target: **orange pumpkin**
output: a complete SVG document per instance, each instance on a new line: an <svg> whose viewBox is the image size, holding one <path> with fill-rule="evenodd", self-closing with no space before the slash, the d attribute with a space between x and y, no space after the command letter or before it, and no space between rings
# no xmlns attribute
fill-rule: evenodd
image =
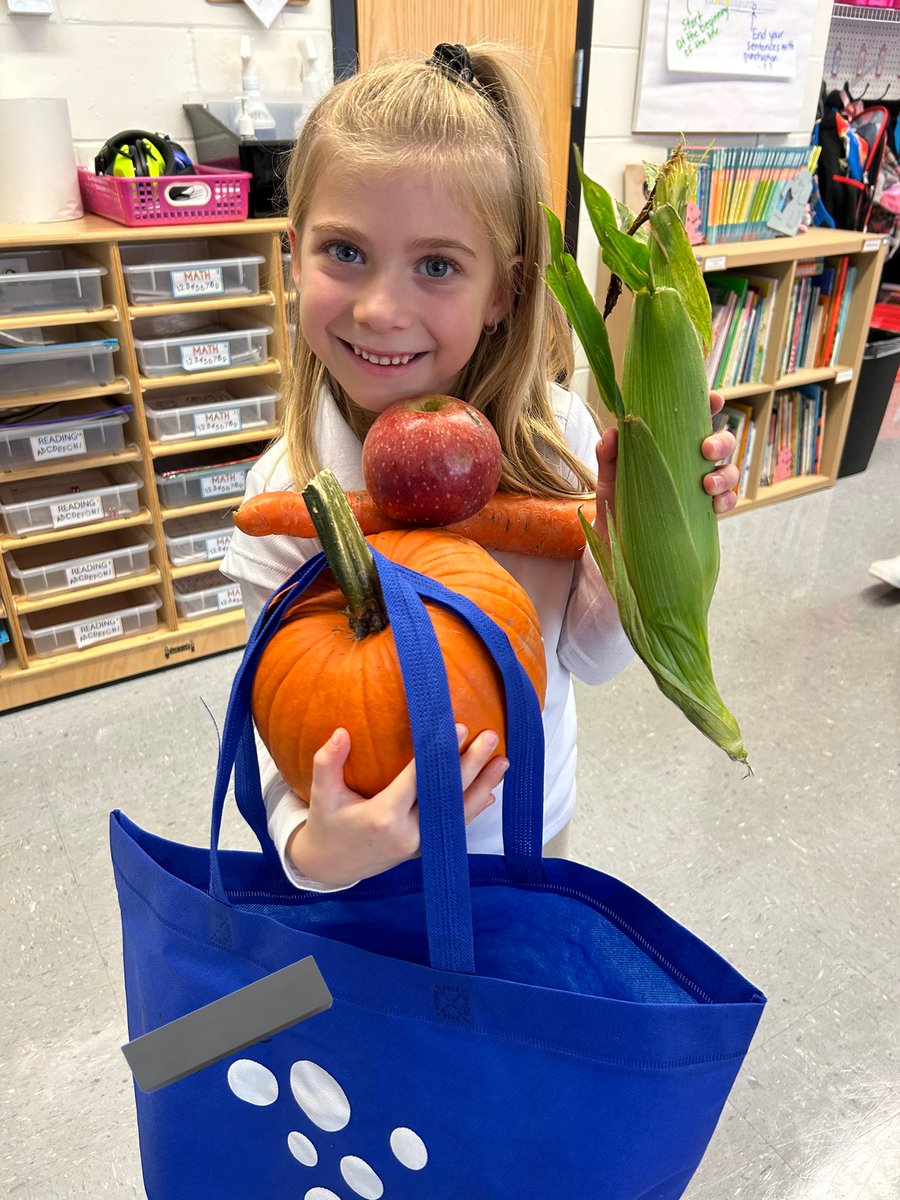
<svg viewBox="0 0 900 1200"><path fill-rule="evenodd" d="M302 798L310 795L313 756L339 725L350 733L351 750L344 772L348 787L367 798L381 791L413 757L412 739L397 652L391 628L356 636L347 617L348 600L327 569L290 610L260 659L252 694L253 715L260 733L283 777ZM546 665L538 618L532 602L517 582L480 546L466 538L433 529L379 532L367 540L387 557L432 578L473 601L503 629L543 704L546 682ZM462 621L435 603L426 602L446 664L454 717L469 729L468 741L487 728L502 736L496 753L504 753L504 703L500 676L479 639Z"/></svg>

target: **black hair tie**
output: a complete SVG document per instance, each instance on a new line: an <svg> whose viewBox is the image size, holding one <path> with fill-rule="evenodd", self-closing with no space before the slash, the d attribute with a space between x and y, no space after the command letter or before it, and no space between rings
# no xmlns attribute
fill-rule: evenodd
<svg viewBox="0 0 900 1200"><path fill-rule="evenodd" d="M441 70L450 78L458 82L472 83L474 79L474 72L470 55L463 44L440 43L436 46L430 59L429 63Z"/></svg>

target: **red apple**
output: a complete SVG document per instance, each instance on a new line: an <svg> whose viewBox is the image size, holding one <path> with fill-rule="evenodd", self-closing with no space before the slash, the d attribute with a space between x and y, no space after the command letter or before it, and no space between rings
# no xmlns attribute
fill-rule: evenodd
<svg viewBox="0 0 900 1200"><path fill-rule="evenodd" d="M464 401L449 396L433 394L398 401L382 412L371 426L363 446L362 463L366 487L379 508L393 519L415 525L437 526L458 522L478 512L497 490L501 473L502 448L494 428L481 412Z"/></svg>

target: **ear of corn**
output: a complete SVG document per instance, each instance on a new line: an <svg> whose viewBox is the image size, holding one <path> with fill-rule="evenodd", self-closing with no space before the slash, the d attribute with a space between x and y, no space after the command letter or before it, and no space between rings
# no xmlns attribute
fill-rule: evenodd
<svg viewBox="0 0 900 1200"><path fill-rule="evenodd" d="M710 304L678 211L691 191L690 167L677 152L658 172L647 243L621 233L609 193L582 174L585 199L606 265L635 293L626 342L620 389L615 377L605 325L572 258L563 252L561 234L550 213L552 257L546 280L564 307L589 358L604 402L617 416L619 435L615 514L608 513L609 544L582 518L588 545L616 601L626 634L663 693L707 736L736 760L747 762L739 727L721 698L713 678L708 639L708 611L719 568L717 519L701 483L708 466L700 452L700 442L712 431L703 351L710 339Z"/></svg>

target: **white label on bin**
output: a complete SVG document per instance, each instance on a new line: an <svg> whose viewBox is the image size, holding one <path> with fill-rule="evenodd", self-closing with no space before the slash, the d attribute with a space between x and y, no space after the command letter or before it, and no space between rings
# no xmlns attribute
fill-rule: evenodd
<svg viewBox="0 0 900 1200"><path fill-rule="evenodd" d="M69 499L50 505L51 518L53 527L58 528L90 521L103 519L104 513L102 498L98 496L78 495Z"/></svg>
<svg viewBox="0 0 900 1200"><path fill-rule="evenodd" d="M199 371L231 366L230 345L228 341L212 341L210 342L196 342L180 347L180 353L182 365L185 371Z"/></svg>
<svg viewBox="0 0 900 1200"><path fill-rule="evenodd" d="M188 269L174 270L170 271L172 292L175 297L198 295L220 294L224 292L223 269L219 267L204 267Z"/></svg>
<svg viewBox="0 0 900 1200"><path fill-rule="evenodd" d="M238 431L241 429L241 417L239 408L229 408L203 413L195 414L193 419L195 436L207 436Z"/></svg>
<svg viewBox="0 0 900 1200"><path fill-rule="evenodd" d="M849 382L853 377L853 372L851 368L847 368L836 373L835 380L836 383L842 383Z"/></svg>
<svg viewBox="0 0 900 1200"><path fill-rule="evenodd" d="M227 552L231 538L231 533L205 538L206 556L207 560L211 560L221 558Z"/></svg>
<svg viewBox="0 0 900 1200"><path fill-rule="evenodd" d="M122 620L120 616L107 616L84 622L74 626L74 634L78 648L83 648L93 643L122 636L123 632Z"/></svg>
<svg viewBox="0 0 900 1200"><path fill-rule="evenodd" d="M726 266L726 255L709 257L705 260L704 267L704 272L709 272L723 270Z"/></svg>
<svg viewBox="0 0 900 1200"><path fill-rule="evenodd" d="M71 587L84 586L109 580L115 577L114 562L112 558L95 560L88 562L74 565L65 569L67 585Z"/></svg>
<svg viewBox="0 0 900 1200"><path fill-rule="evenodd" d="M45 460L86 454L86 441L83 428L36 435L29 438L33 458L35 462L41 462Z"/></svg>
<svg viewBox="0 0 900 1200"><path fill-rule="evenodd" d="M200 478L201 493L204 498L232 495L242 491L245 483L245 471L227 471L219 472L204 476Z"/></svg>
<svg viewBox="0 0 900 1200"><path fill-rule="evenodd" d="M864 242L863 251L866 252L877 251L882 244L882 238L874 238L872 239L868 239Z"/></svg>
<svg viewBox="0 0 900 1200"><path fill-rule="evenodd" d="M242 601L241 590L239 585L235 585L224 589L220 589L217 593L217 607L219 611L230 609L242 606Z"/></svg>

